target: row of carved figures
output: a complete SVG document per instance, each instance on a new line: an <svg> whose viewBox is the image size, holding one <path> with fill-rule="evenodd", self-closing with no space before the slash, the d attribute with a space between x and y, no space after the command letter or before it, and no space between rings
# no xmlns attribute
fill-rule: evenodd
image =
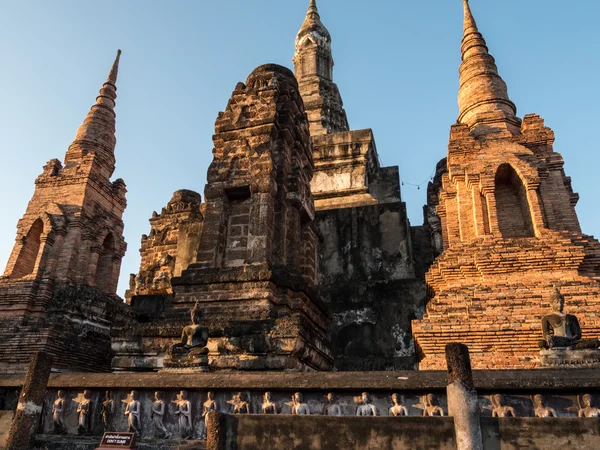
<svg viewBox="0 0 600 450"><path fill-rule="evenodd" d="M577 398L577 405L567 410L577 410L579 418L589 418L600 417L600 409L593 406L594 400L591 394L586 394ZM484 407L487 409L491 409L493 417L518 417L514 408L506 405L504 397L500 394L496 394L488 397L491 403L491 407ZM545 397L539 393L530 397L534 411L535 417L542 418L556 418L558 415L555 409L546 405Z"/></svg>
<svg viewBox="0 0 600 450"><path fill-rule="evenodd" d="M172 413L177 419L180 439L188 439L192 438L194 427L192 413L192 405L187 390L181 390L177 396ZM154 395L154 401L151 406L152 424L155 437L168 439L172 436L163 422L168 411L163 392L157 391ZM130 392L127 398L120 401L126 406L123 414L127 417L128 430L140 436L142 432L141 413L141 405L139 392L134 390ZM92 394L88 389L72 400L77 403L78 425L78 433L83 435L91 433L92 427L91 420L93 408ZM65 434L67 429L65 421L65 416L67 399L64 391L60 390L52 408L54 430L55 434ZM421 396L419 404L412 406L423 411L420 415L425 417L444 416L444 411L434 393ZM108 390L101 405L102 424L104 431L114 431L114 416L117 411L115 403ZM495 394L489 398L493 417L516 417L515 408L506 405L503 395ZM234 393L232 400L227 402L231 407L226 412L234 414L253 414L245 392ZM378 411L369 393L363 392L357 402L356 416L379 416ZM600 417L600 409L593 407L593 398L589 393L578 398L578 417ZM540 418L557 417L556 411L546 405L544 395L538 394L531 397L535 416ZM291 415L306 415L315 414L305 402L302 392L296 392L286 405L291 407ZM389 409L389 416L401 417L409 415L403 396L395 393L390 396L392 405ZM335 394L329 392L326 396L327 403L320 415L343 416L342 409L338 404ZM272 392L265 392L259 414L280 414L278 404L273 401ZM210 411L222 411L216 402L214 392L208 391L206 400L202 406L202 417L205 421Z"/></svg>

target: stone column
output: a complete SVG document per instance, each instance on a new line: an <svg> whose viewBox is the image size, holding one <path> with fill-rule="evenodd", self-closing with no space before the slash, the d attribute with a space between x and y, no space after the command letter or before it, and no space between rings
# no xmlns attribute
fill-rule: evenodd
<svg viewBox="0 0 600 450"><path fill-rule="evenodd" d="M208 412L208 417L206 421L206 450L226 450L226 415L215 411Z"/></svg>
<svg viewBox="0 0 600 450"><path fill-rule="evenodd" d="M19 400L16 412L12 423L10 429L6 443L6 450L12 450L27 449L31 448L31 441L37 430L42 410L53 359L50 354L43 352L38 352L34 356L30 364Z"/></svg>
<svg viewBox="0 0 600 450"><path fill-rule="evenodd" d="M453 342L445 347L448 370L447 398L449 415L454 417L454 421L457 443L457 450L483 450L483 446L477 393L474 388L469 352L467 346Z"/></svg>

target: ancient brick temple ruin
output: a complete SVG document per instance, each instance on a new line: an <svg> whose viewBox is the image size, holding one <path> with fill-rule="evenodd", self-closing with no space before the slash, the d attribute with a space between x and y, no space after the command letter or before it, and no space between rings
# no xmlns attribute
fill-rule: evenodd
<svg viewBox="0 0 600 450"><path fill-rule="evenodd" d="M0 449L3 443L2 419L18 410L10 436L17 436L25 401L44 404L26 419L40 422L35 444L45 448L96 449L102 432L128 431L137 434L140 449L417 448L540 448L566 443L581 448L598 448L600 406L593 394L600 386L600 242L582 233L575 210L578 197L564 171L562 156L553 150L554 134L537 114L519 116L466 0L457 123L451 127L448 151L428 188L423 225L410 225L401 195L398 167L381 167L372 129L352 130L333 73L332 37L321 20L316 1L312 0L295 42L294 71L274 64L261 65L235 87L224 111L217 113L211 163L203 196L186 188L176 191L167 205L151 216L149 234L141 236L141 270L131 276L124 302L115 292L125 249L122 215L126 205L124 181L111 179L115 166L115 104L119 54L101 91L63 160L50 160L37 180L34 195L17 227L17 239L0 286ZM33 388L32 374L42 374L51 361L53 373L45 387ZM467 344L474 372L471 376L466 349L450 344ZM378 419L346 416L390 416ZM19 406L18 390L25 385ZM181 363L197 358L197 365ZM450 365L449 382L443 372Z"/></svg>
<svg viewBox="0 0 600 450"><path fill-rule="evenodd" d="M468 4L466 5L460 81L458 122L451 129L448 154L428 192L438 217L436 232L441 234L444 250L425 275L429 296L425 317L413 321L412 331L422 355L420 369L439 369L444 367L443 345L454 340L469 345L475 368L531 368L540 366L537 344L540 338L539 318L549 310L549 300L556 285L568 299L568 311L580 317L585 335L596 337L600 335L600 242L582 233L575 210L578 197L563 169L564 159L553 148L554 134L537 114L529 114L520 120L484 39L478 29Z"/></svg>
<svg viewBox="0 0 600 450"><path fill-rule="evenodd" d="M36 189L23 217L17 224L17 238L5 271L0 281L0 373L25 372L34 351L45 350L57 356L55 363L57 369L72 370L109 370L110 356L110 329L120 320L130 314L116 295L121 260L127 247L124 241L122 215L126 206L125 185L123 179L109 180L115 168L115 107L119 52L105 84L67 151L63 163L56 159L50 160L35 181Z"/></svg>

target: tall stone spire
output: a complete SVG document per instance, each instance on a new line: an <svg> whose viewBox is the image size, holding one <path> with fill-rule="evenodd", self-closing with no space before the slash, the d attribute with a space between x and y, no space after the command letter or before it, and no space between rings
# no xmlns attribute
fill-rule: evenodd
<svg viewBox="0 0 600 450"><path fill-rule="evenodd" d="M308 10L304 21L296 39L296 49L294 57L295 73L309 120L312 136L349 130L348 123L339 91L333 80L333 69L334 63L331 48L331 35L321 21L316 0L310 0Z"/></svg>
<svg viewBox="0 0 600 450"><path fill-rule="evenodd" d="M468 124L474 134L480 135L498 132L504 129L509 131L513 134L518 134L520 129L520 120L516 116L516 106L509 98L506 84L500 76L494 58L489 53L485 39L479 31L471 10L468 0L463 0L464 10L464 34L461 47L462 61L460 68L459 113L458 122Z"/></svg>
<svg viewBox="0 0 600 450"><path fill-rule="evenodd" d="M109 178L114 169L115 160L114 151L116 145L115 128L115 121L116 115L114 109L116 105L117 90L116 86L121 50L118 50L117 55L106 81L100 91L95 103L89 111L85 120L78 130L75 138L69 148L65 157L65 163L79 161L88 154L93 153L109 171Z"/></svg>

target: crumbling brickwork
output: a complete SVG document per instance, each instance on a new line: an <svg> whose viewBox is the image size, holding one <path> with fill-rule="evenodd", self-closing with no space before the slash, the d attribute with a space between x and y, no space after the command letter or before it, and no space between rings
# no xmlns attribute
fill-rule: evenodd
<svg viewBox="0 0 600 450"><path fill-rule="evenodd" d="M203 217L201 210L201 197L198 193L187 190L180 190L175 192L166 207L162 208L160 215L155 212L150 220L151 228L150 234L142 236L140 252L141 256L140 271L135 275L131 275L130 288L126 295L129 302L133 295L172 294L171 278L178 275L194 261L202 229Z"/></svg>

